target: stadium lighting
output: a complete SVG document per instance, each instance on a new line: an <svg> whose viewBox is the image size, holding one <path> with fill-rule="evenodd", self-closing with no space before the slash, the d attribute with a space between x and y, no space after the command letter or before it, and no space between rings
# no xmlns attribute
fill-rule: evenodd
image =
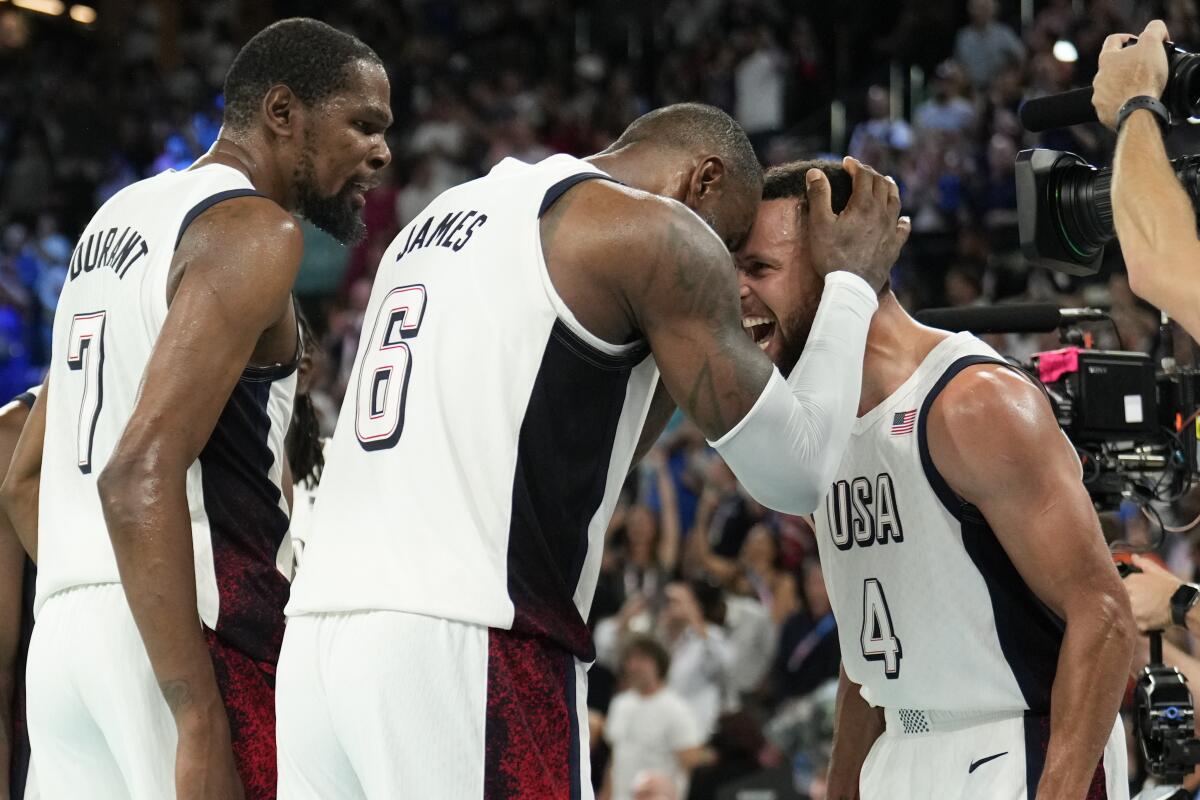
<svg viewBox="0 0 1200 800"><path fill-rule="evenodd" d="M12 0L13 5L26 10L49 15L61 15L64 11L64 3L60 0Z"/></svg>
<svg viewBox="0 0 1200 800"><path fill-rule="evenodd" d="M1058 40L1053 47L1053 55L1056 60L1065 63L1075 63L1078 59L1078 53L1076 48L1071 42L1064 40Z"/></svg>
<svg viewBox="0 0 1200 800"><path fill-rule="evenodd" d="M97 15L96 11L92 7L85 5L73 5L70 9L69 14L70 18L76 22L83 24L90 24L96 21Z"/></svg>

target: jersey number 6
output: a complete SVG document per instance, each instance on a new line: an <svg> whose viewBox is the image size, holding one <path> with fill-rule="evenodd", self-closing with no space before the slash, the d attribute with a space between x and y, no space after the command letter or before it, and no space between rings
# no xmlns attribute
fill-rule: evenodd
<svg viewBox="0 0 1200 800"><path fill-rule="evenodd" d="M416 284L392 289L383 300L364 348L357 386L355 425L358 441L365 450L372 451L392 448L398 443L403 428L406 397L412 357L407 340L417 337L421 326L427 302L425 286Z"/></svg>

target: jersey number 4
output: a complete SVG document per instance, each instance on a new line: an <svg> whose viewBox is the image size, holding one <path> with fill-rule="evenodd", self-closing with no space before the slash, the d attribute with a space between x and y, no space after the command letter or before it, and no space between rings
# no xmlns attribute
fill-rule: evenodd
<svg viewBox="0 0 1200 800"><path fill-rule="evenodd" d="M426 290L422 284L396 287L388 293L381 304L364 350L358 380L355 419L356 435L361 446L368 451L387 449L396 445L403 430L408 382L411 371L411 352L407 341L416 337L419 333L427 303Z"/></svg>
<svg viewBox="0 0 1200 800"><path fill-rule="evenodd" d="M900 640L895 634L892 619L882 587L878 579L871 578L864 581L863 596L863 622L860 640L864 658L869 661L880 661L884 663L885 674L888 679L897 679L900 674L900 664L903 654Z"/></svg>
<svg viewBox="0 0 1200 800"><path fill-rule="evenodd" d="M73 317L69 334L68 367L73 371L81 372L83 381L77 430L78 469L84 474L91 473L93 443L95 431L103 401L103 379L105 310L78 314Z"/></svg>

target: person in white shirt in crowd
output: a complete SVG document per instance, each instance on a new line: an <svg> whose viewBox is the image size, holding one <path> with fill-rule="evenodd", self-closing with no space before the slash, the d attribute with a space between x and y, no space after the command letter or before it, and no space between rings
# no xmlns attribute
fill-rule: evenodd
<svg viewBox="0 0 1200 800"><path fill-rule="evenodd" d="M724 709L736 652L723 625L725 613L725 602L720 588L701 581L686 582L680 581L667 585L666 602L659 619L659 637L670 653L671 665L667 675L667 684L688 702L705 739L715 730L717 719Z"/></svg>
<svg viewBox="0 0 1200 800"><path fill-rule="evenodd" d="M623 682L628 688L613 699L603 733L613 751L603 796L611 800L640 800L645 796L657 798L663 795L646 776L664 776L670 781L678 797L685 796L689 772L695 767L713 761L714 753L703 746L705 738L687 702L664 681L670 667L670 657L661 644L649 637L636 637L625 648L622 664Z"/></svg>

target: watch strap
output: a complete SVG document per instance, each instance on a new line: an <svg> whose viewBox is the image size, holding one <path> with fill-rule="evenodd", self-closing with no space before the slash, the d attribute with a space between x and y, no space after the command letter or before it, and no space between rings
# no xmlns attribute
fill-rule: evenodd
<svg viewBox="0 0 1200 800"><path fill-rule="evenodd" d="M1165 137L1171 123L1171 116L1168 110L1159 99L1145 95L1132 97L1121 107L1117 114L1115 129L1119 132L1129 115L1135 111L1141 109L1147 110L1154 114L1159 123L1161 131Z"/></svg>
<svg viewBox="0 0 1200 800"><path fill-rule="evenodd" d="M1172 624L1185 627L1187 614L1200 598L1200 588L1193 584L1183 584L1172 595L1170 601L1170 612Z"/></svg>

